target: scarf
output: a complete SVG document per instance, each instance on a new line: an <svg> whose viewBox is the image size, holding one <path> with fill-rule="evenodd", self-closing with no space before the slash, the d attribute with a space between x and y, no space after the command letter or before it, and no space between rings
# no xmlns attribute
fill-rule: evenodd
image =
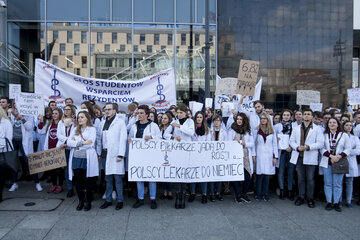
<svg viewBox="0 0 360 240"><path fill-rule="evenodd" d="M197 125L196 130L197 131L195 131L198 136L202 136L205 135L205 128L203 124L199 125Z"/></svg>
<svg viewBox="0 0 360 240"><path fill-rule="evenodd" d="M179 119L179 124L182 125L184 124L187 119L188 118L182 118L184 119Z"/></svg>
<svg viewBox="0 0 360 240"><path fill-rule="evenodd" d="M281 123L283 127L282 133L287 135L291 135L292 131L292 122L290 121L281 121Z"/></svg>
<svg viewBox="0 0 360 240"><path fill-rule="evenodd" d="M264 143L266 143L266 139L268 135L269 134L264 133L261 128L259 128L258 133L258 134L262 136L264 140Z"/></svg>

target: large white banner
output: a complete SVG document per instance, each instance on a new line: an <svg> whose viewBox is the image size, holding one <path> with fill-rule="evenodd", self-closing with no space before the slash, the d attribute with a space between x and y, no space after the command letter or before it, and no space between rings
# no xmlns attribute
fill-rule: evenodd
<svg viewBox="0 0 360 240"><path fill-rule="evenodd" d="M60 68L40 59L36 59L35 74L35 93L45 95L45 104L53 100L62 105L65 99L70 97L74 100L74 104L78 106L84 101L91 100L102 103L109 102L116 102L121 110L127 110L127 104L135 101L141 104L145 104L155 108L160 112L166 111L171 105L176 104L176 86L174 72L173 68L168 69L135 81L109 80L82 77L65 71Z"/></svg>
<svg viewBox="0 0 360 240"><path fill-rule="evenodd" d="M184 142L160 140L153 140L145 141L141 139L133 139L129 146L129 158L128 177L129 181L179 182L188 182L192 183L197 182L237 181L244 181L243 153L242 145L237 142L204 141L194 142Z"/></svg>

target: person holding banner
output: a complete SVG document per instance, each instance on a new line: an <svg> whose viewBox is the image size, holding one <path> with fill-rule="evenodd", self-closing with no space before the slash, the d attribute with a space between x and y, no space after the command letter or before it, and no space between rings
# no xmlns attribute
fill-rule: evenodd
<svg viewBox="0 0 360 240"><path fill-rule="evenodd" d="M194 117L195 121L195 133L193 137L193 141L211 141L211 134L205 118L205 114L201 111L197 111ZM201 203L206 204L207 202L207 182L201 182L201 190L202 194ZM190 183L190 196L188 200L188 202L192 202L196 199L195 198L196 183Z"/></svg>
<svg viewBox="0 0 360 240"><path fill-rule="evenodd" d="M296 170L298 178L298 182L299 196L295 201L295 205L299 206L303 204L305 200L305 193L308 201L308 208L315 208L315 203L313 199L315 183L314 184L315 180L314 176L316 167L318 164L318 154L320 149L323 148L324 142L324 136L321 128L312 123L313 113L311 109L306 109L303 113L303 118L304 120L301 125L293 128L292 133L290 137L290 145L293 150L291 156L290 163L296 165Z"/></svg>
<svg viewBox="0 0 360 240"><path fill-rule="evenodd" d="M160 130L158 125L148 119L150 112L150 108L146 105L140 105L138 108L138 120L131 128L129 135L128 141L130 144L133 138L141 138L147 141L153 139L160 138ZM144 182L137 182L138 200L134 203L133 208L138 208L144 205ZM149 182L150 195L151 203L151 209L157 209L156 196L156 182Z"/></svg>
<svg viewBox="0 0 360 240"><path fill-rule="evenodd" d="M80 111L77 116L77 126L71 133L67 141L67 145L71 148L70 152L68 169L69 171L69 179L74 181L79 201L79 203L75 210L79 211L83 209L88 212L91 208L92 196L92 191L95 184L96 178L99 174L99 168L97 155L95 150L96 130L93 126L91 117L89 113L85 111Z"/></svg>
<svg viewBox="0 0 360 240"><path fill-rule="evenodd" d="M227 141L227 134L226 129L225 129L221 127L222 121L222 117L218 115L215 115L213 119L213 125L210 132L212 141ZM221 190L222 182L209 182L210 197L209 195L209 197L211 202L215 202L216 200L223 201L224 199L221 193L222 189ZM211 125L211 120L210 123L207 120L207 124ZM216 188L216 194L215 191L215 186Z"/></svg>
<svg viewBox="0 0 360 240"><path fill-rule="evenodd" d="M171 125L174 129L172 135L170 139L180 142L183 141L192 141L192 138L195 133L194 121L190 118L187 117L187 113L188 107L184 104L179 104L177 108L176 107L177 119L176 118ZM176 193L175 209L184 209L185 207L185 199L186 187L186 183L175 183L174 186L177 192Z"/></svg>
<svg viewBox="0 0 360 240"><path fill-rule="evenodd" d="M44 146L44 150L47 150L53 148L59 147L60 145L57 133L59 123L62 118L63 114L62 110L59 108L55 108L52 112L52 118L48 123L46 126L46 136ZM51 177L52 186L50 188L47 192L50 193L60 193L63 191L62 186L65 179L65 172L63 168L59 168L51 170L50 169L49 173ZM39 124L39 128L41 129L45 126L43 126Z"/></svg>
<svg viewBox="0 0 360 240"><path fill-rule="evenodd" d="M294 199L294 195L292 190L294 169L295 165L291 164L290 160L292 149L289 144L289 140L292 132L292 123L291 118L293 114L291 110L285 109L280 115L280 122L274 126L274 129L278 139L279 153L280 157L279 159L279 163L278 182L280 190L280 199L285 199L284 185L285 175L285 167L287 170L287 183L288 197L292 202Z"/></svg>
<svg viewBox="0 0 360 240"><path fill-rule="evenodd" d="M74 105L67 104L64 108L64 113L62 119L59 121L57 131L57 136L58 140L57 147L61 146L59 147L65 148L65 154L68 166L69 162L70 149L67 145L67 141L69 138L72 130L73 131L75 127L75 125L76 109ZM65 168L65 178L68 189L67 197L70 198L74 195L73 189L73 185L71 181L69 179L68 168Z"/></svg>
<svg viewBox="0 0 360 240"><path fill-rule="evenodd" d="M257 129L257 133L255 137L256 157L256 172L257 176L256 183L256 194L257 192L256 200L261 201L262 199L267 202L270 201L268 194L269 184L270 175L275 175L275 168L278 156L277 138L272 126L272 122L268 114L262 113L260 116L260 123Z"/></svg>
<svg viewBox="0 0 360 240"><path fill-rule="evenodd" d="M115 103L106 103L105 110L106 119L102 120L99 126L101 133L96 140L97 153L102 164L103 169L105 170L106 192L106 201L99 208L104 209L112 205L112 195L114 188L113 183L115 178L115 185L117 196L117 204L115 209L118 210L122 209L123 205L123 179L125 172L124 158L126 150L127 134L127 129L124 120L116 116L118 105Z"/></svg>
<svg viewBox="0 0 360 240"><path fill-rule="evenodd" d="M7 142L7 140L11 143L13 136L13 129L10 121L9 120L5 111L3 108L0 108L0 153L6 152L7 150L6 146ZM2 202L3 198L3 190L5 186L7 176L8 176L11 170L8 166L4 164L0 164L0 202ZM7 149L10 150L11 152L11 149Z"/></svg>
<svg viewBox="0 0 360 240"><path fill-rule="evenodd" d="M251 137L251 130L249 120L245 113L238 113L235 118L235 120L232 124L227 137L229 141L236 141L243 146L244 158L243 157L244 166L244 170L245 180L243 186L242 192L240 195L239 186L239 182L232 182L233 187L236 195L235 200L238 203L244 202L249 204L251 201L247 194L249 188L251 183L251 178L253 171L253 164L252 157L253 153L252 150L254 146L254 140L252 135Z"/></svg>
<svg viewBox="0 0 360 240"><path fill-rule="evenodd" d="M348 134L344 133L339 122L337 118L331 117L327 123L324 135L324 141L323 146L321 150L322 157L320 162L320 166L323 170L324 176L324 188L327 204L325 208L327 210L332 210L333 208L340 213L342 211L341 207L339 203L342 197L342 187L344 174L333 173L332 164L339 161L341 158L345 158L350 155L352 147L350 141Z"/></svg>
<svg viewBox="0 0 360 240"><path fill-rule="evenodd" d="M13 137L12 142L15 150L20 151L23 157L24 161L23 170L23 174L29 171L28 168L28 160L27 155L33 153L34 149L33 148L33 123L34 121L32 116L22 116L18 111L14 102L13 109L11 116L11 119L13 127ZM18 173L12 172L12 181L13 183L9 191L12 192L18 189L17 178ZM44 189L41 187L39 179L38 174L33 174L32 177L36 185L36 190L40 192Z"/></svg>

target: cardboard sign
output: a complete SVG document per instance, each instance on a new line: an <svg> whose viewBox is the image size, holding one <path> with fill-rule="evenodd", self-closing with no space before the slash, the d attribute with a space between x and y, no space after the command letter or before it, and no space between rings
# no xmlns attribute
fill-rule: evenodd
<svg viewBox="0 0 360 240"><path fill-rule="evenodd" d="M39 94L31 93L19 93L16 97L16 106L20 114L23 115L38 117L39 114L44 115L44 99L43 95Z"/></svg>
<svg viewBox="0 0 360 240"><path fill-rule="evenodd" d="M213 99L211 98L206 98L205 101L205 108L212 108L213 104Z"/></svg>
<svg viewBox="0 0 360 240"><path fill-rule="evenodd" d="M234 181L244 181L243 151L242 145L235 141L209 141L183 142L160 140L150 140L146 142L142 139L133 139L129 146L129 156L128 179L130 181L161 182L211 182ZM144 156L151 156L151 158L144 158Z"/></svg>
<svg viewBox="0 0 360 240"><path fill-rule="evenodd" d="M259 61L243 60L243 58L240 62L238 77L236 92L236 94L239 94L249 96L253 96L254 94L257 81L258 74L259 68Z"/></svg>
<svg viewBox="0 0 360 240"><path fill-rule="evenodd" d="M28 155L29 169L31 175L37 173L42 172L67 166L65 154L65 150L63 149L58 148L54 148L44 151L38 152L31 154Z"/></svg>
<svg viewBox="0 0 360 240"><path fill-rule="evenodd" d="M15 99L18 94L21 93L21 84L9 84L9 99Z"/></svg>
<svg viewBox="0 0 360 240"><path fill-rule="evenodd" d="M353 88L351 89L347 89L348 100L350 105L355 105L360 104L360 88Z"/></svg>
<svg viewBox="0 0 360 240"><path fill-rule="evenodd" d="M236 78L223 78L218 81L218 84L216 88L215 95L220 95L224 94L229 95L235 95L236 93L237 80L238 81Z"/></svg>
<svg viewBox="0 0 360 240"><path fill-rule="evenodd" d="M322 112L323 106L323 104L321 103L311 103L310 105L310 109L315 112L316 111Z"/></svg>
<svg viewBox="0 0 360 240"><path fill-rule="evenodd" d="M307 90L297 90L297 95L296 104L301 105L309 105L312 103L320 103L320 93L319 91Z"/></svg>

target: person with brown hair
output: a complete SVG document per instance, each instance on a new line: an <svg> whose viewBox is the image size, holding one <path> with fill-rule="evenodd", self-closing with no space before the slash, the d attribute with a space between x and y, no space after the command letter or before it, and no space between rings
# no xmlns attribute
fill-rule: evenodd
<svg viewBox="0 0 360 240"><path fill-rule="evenodd" d="M256 157L256 172L257 176L256 187L256 200L261 201L262 199L267 202L270 201L268 194L269 184L270 175L275 175L275 167L278 157L277 138L272 126L271 120L268 114L262 113L260 116L260 123L258 127L255 139Z"/></svg>
<svg viewBox="0 0 360 240"><path fill-rule="evenodd" d="M80 111L77 116L77 127L71 133L67 141L67 145L71 148L68 167L70 180L74 181L79 201L79 203L75 210L81 211L84 207L84 211L89 211L91 208L92 192L95 182L95 177L99 175L98 160L97 155L95 150L96 130L93 126L90 114L85 111Z"/></svg>

